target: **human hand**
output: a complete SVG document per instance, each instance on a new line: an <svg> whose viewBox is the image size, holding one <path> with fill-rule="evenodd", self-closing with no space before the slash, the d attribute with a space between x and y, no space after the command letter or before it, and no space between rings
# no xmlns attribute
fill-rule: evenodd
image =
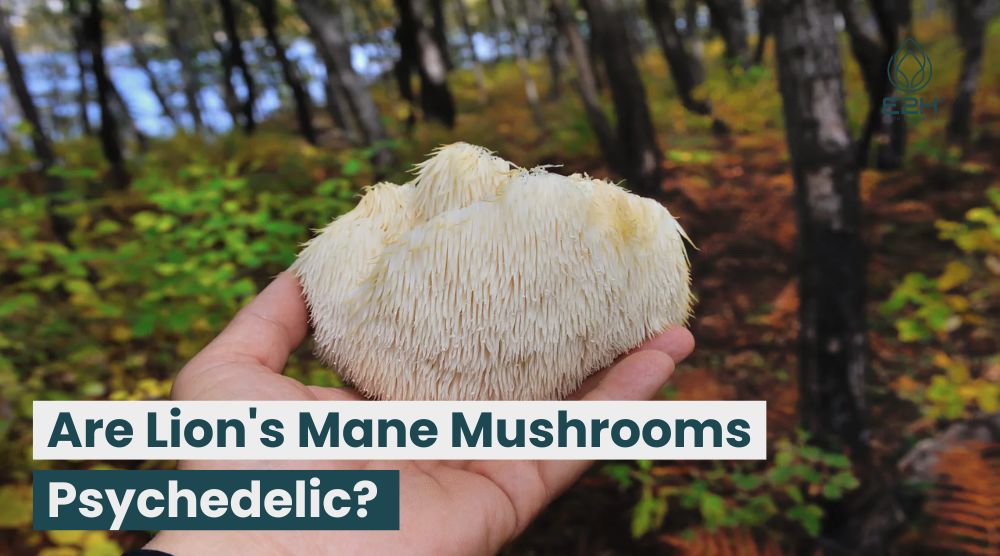
<svg viewBox="0 0 1000 556"><path fill-rule="evenodd" d="M520 533L544 507L569 486L588 468L590 461L184 461L183 469L292 469L303 470L398 469L400 474L400 531L163 531L147 547L179 556L190 554L238 555L269 554L493 554ZM288 272L281 274L234 318L227 328L182 369L175 382L172 397L177 400L265 400L342 401L363 399L354 389L308 386L281 374L288 355L299 345L308 332L307 311L298 281ZM691 352L695 343L688 330L676 327L648 341L610 367L591 376L571 398L587 400L644 400L652 398L669 378L676 364Z"/></svg>

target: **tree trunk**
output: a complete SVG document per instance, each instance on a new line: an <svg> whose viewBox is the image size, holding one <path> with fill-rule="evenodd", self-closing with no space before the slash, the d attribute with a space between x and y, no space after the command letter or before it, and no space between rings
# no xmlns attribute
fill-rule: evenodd
<svg viewBox="0 0 1000 556"><path fill-rule="evenodd" d="M233 83L235 75L235 68L229 55L227 47L213 36L210 30L209 33L210 39L219 56L222 70L222 89L224 102L227 111L230 115L233 127L241 127L246 128L242 106Z"/></svg>
<svg viewBox="0 0 1000 556"><path fill-rule="evenodd" d="M548 63L550 76L550 88L547 97L548 101L556 101L561 95L561 82L563 69L567 63L564 44L564 36L554 23L550 26L545 24L546 32L546 55Z"/></svg>
<svg viewBox="0 0 1000 556"><path fill-rule="evenodd" d="M488 98L488 93L484 74L482 68L482 63L475 48L474 37L474 32L468 18L467 11L463 0L455 0L456 12L458 17L466 39L467 47L470 52L470 61L480 95L481 100L485 103Z"/></svg>
<svg viewBox="0 0 1000 556"><path fill-rule="evenodd" d="M260 89L266 93L268 89L273 89L278 98L280 104L284 104L291 97L285 86L280 65L272 59L273 53L268 51L269 44L264 44L251 38L248 42L249 47L253 50L258 72L258 81L261 85ZM244 24L243 35L253 37L253 23Z"/></svg>
<svg viewBox="0 0 1000 556"><path fill-rule="evenodd" d="M887 48L887 37L881 35L880 29L872 25L872 18L866 18L858 4L858 0L837 0L838 7L843 15L850 42L851 49L858 64L868 93L869 112L857 144L859 165L863 167L868 166L871 138L881 122L882 100L890 91L890 86L886 76L887 50L891 57L893 50Z"/></svg>
<svg viewBox="0 0 1000 556"><path fill-rule="evenodd" d="M222 78L220 82L223 101L227 111L230 116L233 128L244 127L242 107L234 84L235 68L228 45L218 38L214 18L214 0L201 0L202 15L195 18L198 28L198 34L207 38L219 57L219 65L222 71Z"/></svg>
<svg viewBox="0 0 1000 556"><path fill-rule="evenodd" d="M444 10L443 0L428 0L433 18L433 24L431 27L432 35L440 51L447 71L454 69L453 63L451 59L449 45L447 37L447 29Z"/></svg>
<svg viewBox="0 0 1000 556"><path fill-rule="evenodd" d="M117 109L115 112L116 116L116 120L123 123L123 127L127 129L135 139L140 152L146 152L148 148L148 139L139 128L135 119L132 115L131 110L118 88L114 84L110 76L110 70L106 70L108 74L108 89L113 105Z"/></svg>
<svg viewBox="0 0 1000 556"><path fill-rule="evenodd" d="M219 4L223 23L223 27L228 45L228 56L233 66L238 69L242 77L246 91L246 97L242 105L244 131L249 134L255 130L256 124L254 113L254 105L256 97L256 83L246 61L242 46L242 41L237 22L237 14L231 0L219 0Z"/></svg>
<svg viewBox="0 0 1000 556"><path fill-rule="evenodd" d="M631 189L653 198L661 195L661 170L662 154L659 148L649 112L644 86L632 56L628 41L622 40L626 32L624 14L616 0L585 0L584 4L596 42L599 46L616 114L616 132L620 155L612 168L629 182Z"/></svg>
<svg viewBox="0 0 1000 556"><path fill-rule="evenodd" d="M686 23L683 35L689 46L691 57L697 61L700 67L703 58L704 50L704 45L702 31L698 23L699 4L697 0L685 0L684 6L685 12L684 18ZM703 80L703 74L698 80Z"/></svg>
<svg viewBox="0 0 1000 556"><path fill-rule="evenodd" d="M861 69L862 77L868 93L869 111L857 145L858 164L864 168L869 164L872 138L882 133L887 143L889 129L895 127L898 134L900 128L898 124L894 126L892 116L886 116L882 111L883 98L892 95L892 87L886 77L886 68L896 50L898 42L898 27L895 12L891 6L894 0L873 0L871 4L874 20L862 13L857 0L837 0L838 7L843 15L853 54ZM880 167L899 165L900 161L892 162L889 158L889 152L880 146Z"/></svg>
<svg viewBox="0 0 1000 556"><path fill-rule="evenodd" d="M420 105L425 119L438 121L453 128L455 120L455 107L453 98L447 83L447 68L444 56L438 43L434 38L435 33L434 16L426 0L394 0L400 17L396 33L400 48L400 59L397 64L396 73L402 97L412 103L415 98L409 83L411 74L416 71L420 78Z"/></svg>
<svg viewBox="0 0 1000 556"><path fill-rule="evenodd" d="M611 127L600 102L600 96L591 62L591 58L584 40L565 0L551 0L550 9L556 26L567 41L576 71L575 84L579 92L589 124L593 130L602 152L609 165L616 166L621 156Z"/></svg>
<svg viewBox="0 0 1000 556"><path fill-rule="evenodd" d="M597 41L597 38L592 27L588 22L588 31L587 35L588 45L588 50L590 58L590 64L593 69L593 73L598 90L603 91L607 89L607 82L608 78L601 57L601 47ZM577 2L582 6L583 0ZM569 12L574 14L574 19L576 18L575 12Z"/></svg>
<svg viewBox="0 0 1000 556"><path fill-rule="evenodd" d="M829 553L880 554L885 552L887 534L897 515L886 477L874 466L868 445L867 416L864 391L867 362L865 307L866 264L861 227L861 205L856 152L850 136L845 106L838 38L834 22L836 11L835 0L785 0L776 10L775 35L779 82L794 182L799 236L798 243L800 318L799 359L799 405L801 419L812 441L830 450L847 450L854 462L863 485L842 500L827 506L821 543L829 547Z"/></svg>
<svg viewBox="0 0 1000 556"><path fill-rule="evenodd" d="M992 0L955 0L954 7L955 28L963 51L961 71L947 128L948 139L953 142L962 143L968 142L971 132L972 98L975 92L979 75L981 71L985 28L992 15Z"/></svg>
<svg viewBox="0 0 1000 556"><path fill-rule="evenodd" d="M41 173L44 177L48 198L47 210L54 236L63 244L69 246L69 234L72 228L72 222L58 213L59 195L66 187L59 176L50 175L48 171L56 164L56 155L41 123L40 117L32 96L26 84L23 69L19 59L11 30L8 23L8 15L4 7L0 4L0 51L6 72L9 85L16 99L24 121L31 125L31 139L33 150L40 164Z"/></svg>
<svg viewBox="0 0 1000 556"><path fill-rule="evenodd" d="M15 149L16 147L8 129L3 121L0 121L0 147L8 150L9 151Z"/></svg>
<svg viewBox="0 0 1000 556"><path fill-rule="evenodd" d="M78 66L81 72L80 79L81 93L84 99L80 109L85 111L89 96L89 88L86 82L86 78L88 71L96 76L92 53L94 49L93 37L88 34L86 17L81 11L78 0L70 0L68 4L69 12L73 20L74 42L81 50L80 62ZM148 145L147 138L140 131L128 107L114 83L109 77L106 83L108 95L115 120L122 122L135 138L140 150L145 151ZM80 118L86 122L85 131L90 128L89 115L85 118ZM104 73L108 74L107 68Z"/></svg>
<svg viewBox="0 0 1000 556"><path fill-rule="evenodd" d="M82 25L83 20L80 13L79 0L68 0L68 10L72 20L71 24L75 61L77 66L79 88L77 97L79 117L84 135L92 135L93 131L88 112L89 100L89 88L87 82L87 76L89 72L89 65L87 55L89 51Z"/></svg>
<svg viewBox="0 0 1000 556"><path fill-rule="evenodd" d="M905 118L883 114L879 132L876 138L876 168L880 170L893 170L901 168L904 161L907 138L907 122Z"/></svg>
<svg viewBox="0 0 1000 556"><path fill-rule="evenodd" d="M158 78L152 68L142 40L142 32L138 29L134 20L131 16L126 0L122 0L124 25L132 56L137 65L146 77L150 85L150 89L160 106L164 116L176 127L178 123L175 113L169 104L167 96Z"/></svg>
<svg viewBox="0 0 1000 556"><path fill-rule="evenodd" d="M754 65L762 65L767 40L772 31L773 23L772 4L774 0L760 0L758 7L758 34L751 63Z"/></svg>
<svg viewBox="0 0 1000 556"><path fill-rule="evenodd" d="M526 39L525 49L529 60L535 59L544 54L544 50L547 43L546 38L545 27L547 14L543 3L533 0L510 0L517 1L517 6L512 10L514 14L519 16L519 20L524 26L523 34Z"/></svg>
<svg viewBox="0 0 1000 556"><path fill-rule="evenodd" d="M0 148L9 151L15 150L16 146L14 140L11 136L6 124L3 120L0 120ZM0 52L0 60L2 60L2 52Z"/></svg>
<svg viewBox="0 0 1000 556"><path fill-rule="evenodd" d="M334 123L344 134L351 143L359 141L366 142L363 132L357 129L356 118L348 102L345 87L340 75L324 60L326 71L324 87L325 101L325 107Z"/></svg>
<svg viewBox="0 0 1000 556"><path fill-rule="evenodd" d="M698 26L697 22L698 8L698 0L684 0L684 14L685 24L684 37L690 39L697 35Z"/></svg>
<svg viewBox="0 0 1000 556"><path fill-rule="evenodd" d="M642 3L637 1L627 1L619 0L621 4L621 8L627 33L626 37L629 42L631 51L641 59L648 46L642 31L643 15Z"/></svg>
<svg viewBox="0 0 1000 556"><path fill-rule="evenodd" d="M749 61L748 50L746 11L742 0L705 0L710 12L712 24L719 32L725 44L727 57L731 63L737 63L746 67Z"/></svg>
<svg viewBox="0 0 1000 556"><path fill-rule="evenodd" d="M336 78L350 111L357 123L362 139L366 145L379 145L373 155L373 163L378 170L385 170L393 161L392 153L384 144L387 134L376 106L361 77L355 72L351 63L350 46L337 12L324 9L319 0L295 0L300 14L309 27L318 51L326 66L328 77L332 76Z"/></svg>
<svg viewBox="0 0 1000 556"><path fill-rule="evenodd" d="M874 133L876 146L876 168L883 170L894 170L902 167L904 161L907 138L907 119L882 113L881 120ZM911 35L912 12L909 0L871 0L882 32L887 34L886 64L888 64L899 43L899 37ZM892 85L887 85L886 95L892 94Z"/></svg>
<svg viewBox="0 0 1000 556"><path fill-rule="evenodd" d="M89 72L87 63L82 53L77 46L74 46L78 75L78 86L79 88L77 96L79 116L83 133L88 136L93 134L93 127L91 123L88 111L89 101L89 88L86 81L86 76Z"/></svg>
<svg viewBox="0 0 1000 556"><path fill-rule="evenodd" d="M341 14L345 12L342 2L328 3L325 7L315 0L310 0L298 6L299 13L305 19L317 51L324 64L326 71L324 86L326 101L325 107L338 128L342 130L351 143L359 141L369 145L365 130L359 130L358 117L348 98L351 94L346 90L345 79L350 80L350 76L342 75L341 67L346 67L353 74L350 55L350 45L345 38L348 27ZM337 15L328 21L326 12L331 12ZM310 17L319 18L310 22ZM338 27L324 29L333 25Z"/></svg>
<svg viewBox="0 0 1000 556"><path fill-rule="evenodd" d="M507 6L505 0L491 0L491 6L500 26L506 29L511 34L516 64L524 86L526 98L534 123L541 130L545 130L545 123L541 111L537 85L530 71L523 44L518 38L524 34L519 32L521 26L511 24L511 19L508 15Z"/></svg>
<svg viewBox="0 0 1000 556"><path fill-rule="evenodd" d="M832 0L787 0L775 30L779 75L789 150L791 155L800 238L800 386L803 420L816 439L829 445L863 446L864 408L862 393L866 363L864 303L865 267L860 225L860 202L858 178L846 114Z"/></svg>
<svg viewBox="0 0 1000 556"><path fill-rule="evenodd" d="M292 61L288 58L286 50L277 33L278 19L275 0L255 0L254 4L258 11L268 41L274 51L274 55L280 64L284 80L291 91L294 100L300 132L308 143L315 145L318 141L316 132L312 122L311 103L298 71Z"/></svg>
<svg viewBox="0 0 1000 556"><path fill-rule="evenodd" d="M91 49L92 68L97 86L97 95L101 118L100 139L103 153L110 166L110 179L113 186L119 189L127 188L130 178L126 169L119 133L118 122L110 105L114 100L113 86L107 73L103 51L103 38L101 0L89 0L89 11L84 17L83 29Z"/></svg>
<svg viewBox="0 0 1000 556"><path fill-rule="evenodd" d="M372 2L361 2L365 19L371 33L371 43L378 45L378 54L377 59L382 60L391 59L393 47L390 40L386 40L380 31L386 26L382 12L376 9ZM388 95L392 95L391 80L382 79L380 80Z"/></svg>
<svg viewBox="0 0 1000 556"><path fill-rule="evenodd" d="M184 36L181 16L177 13L174 0L162 0L161 4L164 18L164 22L167 40L174 55L180 64L183 87L188 111L192 118L195 131L200 132L203 126L199 100L199 93L200 87L197 75L193 66L193 56L187 48L187 40Z"/></svg>
<svg viewBox="0 0 1000 556"><path fill-rule="evenodd" d="M676 26L676 16L669 0L647 0L646 5L649 18L668 64L671 75L682 103L686 109L697 114L706 115L711 115L711 108L708 101L695 99L692 91L701 84L703 72L699 61L688 54L684 44L683 39Z"/></svg>

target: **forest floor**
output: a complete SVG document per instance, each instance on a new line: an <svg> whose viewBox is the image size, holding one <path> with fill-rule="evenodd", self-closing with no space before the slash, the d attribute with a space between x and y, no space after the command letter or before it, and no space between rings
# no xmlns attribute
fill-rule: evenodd
<svg viewBox="0 0 1000 556"><path fill-rule="evenodd" d="M102 163L92 141L61 145L67 179L83 200L67 205L78 226L73 250L57 247L44 223L43 203L33 201L41 182L23 170L24 154L12 156L0 178L0 216L15 225L0 234L6 253L0 273L12 286L0 301L0 316L10 319L0 334L0 407L7 442L0 451L0 545L14 553L95 554L141 543L142 533L34 533L23 519L30 476L30 399L130 399L166 397L174 371L224 323L238 305L290 261L308 226L317 227L349 207L371 175L363 156L330 133L316 150L288 140L288 121L276 117L253 139L230 137L208 143L188 136L160 142L136 164L132 191L109 193L93 186ZM686 113L677 100L661 57L652 47L641 60L653 117L666 158L663 186L668 205L693 239L693 285L699 301L690 325L699 344L693 356L678 369L663 396L672 399L766 399L772 459L749 463L621 462L598 466L547 510L511 548L510 554L655 554L667 552L776 553L818 531L821 501L852 485L841 455L819 452L796 430L796 357L797 307L793 191L775 76L770 63L744 71L712 66L702 91L733 132L724 138L713 134L708 119ZM944 98L941 113L911 124L906 161L901 171L865 170L861 176L869 282L873 446L888 471L913 444L956 421L991 410L974 386L1000 382L1000 350L985 321L952 306L967 322L912 331L912 313L886 304L914 272L935 278L950 303L982 306L976 292L995 289L996 270L983 272L969 259L981 260L942 237L941 221L967 221L969 209L989 205L987 189L1000 187L1000 65L988 58L1000 47L997 25L992 28L975 105L975 137L963 150L945 145L943 131L959 67L957 48L946 21L922 22L917 31L935 62L935 77L925 94ZM460 140L483 145L521 166L558 165L560 171L609 176L569 81L543 107L546 130L537 129L525 104L520 78L511 63L489 67L489 104L481 104L470 72L452 75L460 113L454 130L419 123L411 133L396 125L397 183L409 179L406 169L438 145ZM847 103L852 122L860 122L868 106L857 68L845 49ZM314 383L335 384L304 346L289 363L289 374ZM379 82L374 88L384 114L401 121L409 108L392 98L391 86ZM942 373L950 378L957 402L932 390ZM553 89L543 66L533 68L543 94ZM706 43L705 60L721 59L721 44ZM958 261L960 278L942 274Z"/></svg>
<svg viewBox="0 0 1000 556"><path fill-rule="evenodd" d="M652 113L666 158L664 188L668 206L694 240L692 276L698 300L691 326L699 347L675 374L664 396L686 400L768 400L769 437L800 442L796 419L797 279L793 188L775 78L770 65L732 74L722 67L712 67L703 92L712 100L716 115L734 129L728 137L712 134L709 119L685 112L675 97L659 52L651 49L642 62ZM939 221L963 221L968 210L988 204L986 190L1000 186L1000 66L986 61L975 104L976 138L962 150L945 143L943 134L960 60L945 21L926 21L917 29L920 37L935 37L928 50L935 63L935 78L925 95L942 98L941 113L910 123L906 163L896 171L864 170L861 176L865 243L868 251L871 375L872 446L889 475L896 475L896 462L908 449L958 417L996 410L996 388L988 388L981 405L935 398L933 391L915 404L910 395L920 385L933 383L949 364L973 368L958 388L969 390L1000 382L996 329L988 326L934 334L924 342L901 341L897 314L885 310L886 303L909 273L937 276L964 253L940 234ZM771 469L747 471L749 466L658 462L647 471L632 469L626 482L613 469L595 468L579 487L566 494L510 549L510 553L611 554L661 553L666 550L750 554L749 542L774 550L798 536L781 531L783 521L808 531L807 519L794 515L795 501L766 491L786 488ZM468 107L448 139L429 130L415 145L459 139L480 143L525 166L551 163L566 171L609 177L608 171L583 124L570 86L544 109L548 131L538 131L522 101L514 68L492 68L492 82L509 82L500 107L491 103L490 114L504 114L500 123L473 109L475 97L460 98ZM856 65L845 49L847 106L856 133L868 104ZM735 502L719 472L763 474L770 486L748 488L752 495ZM724 515L706 518L705 495L689 486L699 482L726 498ZM991 291L982 281L997 281L996 268L968 279L964 292ZM828 477L809 477L799 486L808 498L823 486ZM937 402L964 406L945 420L931 407ZM658 534L633 537L655 523L665 523ZM917 549L926 540L910 530L905 538ZM768 497L780 510L753 506ZM544 74L537 72L542 91L551 90ZM765 524L739 513L759 511ZM995 25L990 44L1000 43ZM470 82L458 90L475 91Z"/></svg>

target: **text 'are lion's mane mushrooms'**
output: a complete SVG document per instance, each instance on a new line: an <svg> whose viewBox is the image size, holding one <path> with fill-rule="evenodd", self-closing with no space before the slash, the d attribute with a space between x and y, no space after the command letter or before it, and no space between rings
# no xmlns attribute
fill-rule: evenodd
<svg viewBox="0 0 1000 556"><path fill-rule="evenodd" d="M300 280L311 315L318 355L364 394L379 399L420 400L524 400L561 398L575 390L586 377L666 327L685 322L692 307L683 229L661 204L632 194L611 183L578 174L562 176L541 169L523 170L477 146L458 143L443 147L417 167L417 178L404 185L381 183L369 188L355 209L333 221L305 246L292 268Z"/></svg>

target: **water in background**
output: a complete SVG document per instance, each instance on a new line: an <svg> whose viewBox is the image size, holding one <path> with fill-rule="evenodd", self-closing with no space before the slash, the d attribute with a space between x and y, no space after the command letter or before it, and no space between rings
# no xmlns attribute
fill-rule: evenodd
<svg viewBox="0 0 1000 556"><path fill-rule="evenodd" d="M82 135L82 128L78 101L79 81L78 66L71 52L21 52L20 58L25 71L27 83L41 114L43 124L54 140ZM144 72L136 65L128 44L115 44L104 49L110 76L124 100L138 130L148 136L170 136L177 130L172 122L163 115ZM256 81L255 116L260 121L289 102L281 100L283 83L279 65L266 54L269 49L262 39L245 42L242 49ZM222 87L223 74L218 52L212 50L198 53L195 59L203 82L198 95L203 123L213 132L220 133L231 129L234 123L225 105ZM383 28L377 34L373 42L352 45L351 51L353 68L370 83L390 71L399 54L392 28ZM303 75L310 95L316 105L325 105L325 68L315 51L313 43L305 38L296 38L288 47L288 54ZM187 111L180 75L180 63L175 59L151 61L151 69L168 95L168 102L184 128L193 129L193 122ZM512 37L506 30L493 34L477 32L473 35L473 46L478 60L488 63L513 56ZM15 129L20 121L20 112L6 82L6 75L0 72L0 151L7 150L3 135ZM463 34L449 37L449 49L458 67L469 67L474 59ZM545 29L534 28L530 52L544 53ZM647 22L640 18L636 30L645 45L652 41L653 33ZM709 24L707 9L700 5L698 17L693 21L697 28L706 29ZM99 108L92 98L86 109L92 125L99 125ZM242 80L238 77L233 80L237 95L243 98L246 92ZM750 9L748 20L751 33L756 30L757 13ZM96 87L92 76L88 76L88 88L93 96ZM27 138L22 134L11 134L26 144ZM686 28L684 18L677 20L678 28Z"/></svg>
<svg viewBox="0 0 1000 556"><path fill-rule="evenodd" d="M20 57L28 87L42 116L44 126L56 140L80 135L79 74L74 55L69 52L21 52ZM111 79L121 94L139 131L148 136L169 136L176 131L172 122L163 115L145 74L134 62L129 44L115 44L104 49ZM225 132L235 125L225 105L222 88L222 68L218 53L213 50L197 54L196 66L212 69L199 72L203 82L198 94L203 122L213 132ZM280 69L275 61L266 57L269 48L261 41L245 43L244 53L257 84L255 114L258 119L266 118L282 106ZM352 64L356 72L371 83L390 70L399 53L390 29L383 29L378 43L352 44ZM325 68L309 39L297 38L288 47L288 53L305 79L309 94L317 105L325 105ZM151 69L169 95L167 100L184 128L191 130L194 124L187 110L180 77L180 63L175 59L151 61ZM488 61L511 54L508 36L491 37L477 33L474 37L474 47L480 60ZM8 133L20 123L20 112L8 86L5 74L0 74L0 124ZM452 46L462 66L470 64L471 55L463 37ZM93 125L99 124L99 108L93 98L86 108ZM247 91L240 77L234 77L234 87L242 99ZM92 76L87 76L92 98L96 87ZM0 151L7 148L0 132Z"/></svg>

